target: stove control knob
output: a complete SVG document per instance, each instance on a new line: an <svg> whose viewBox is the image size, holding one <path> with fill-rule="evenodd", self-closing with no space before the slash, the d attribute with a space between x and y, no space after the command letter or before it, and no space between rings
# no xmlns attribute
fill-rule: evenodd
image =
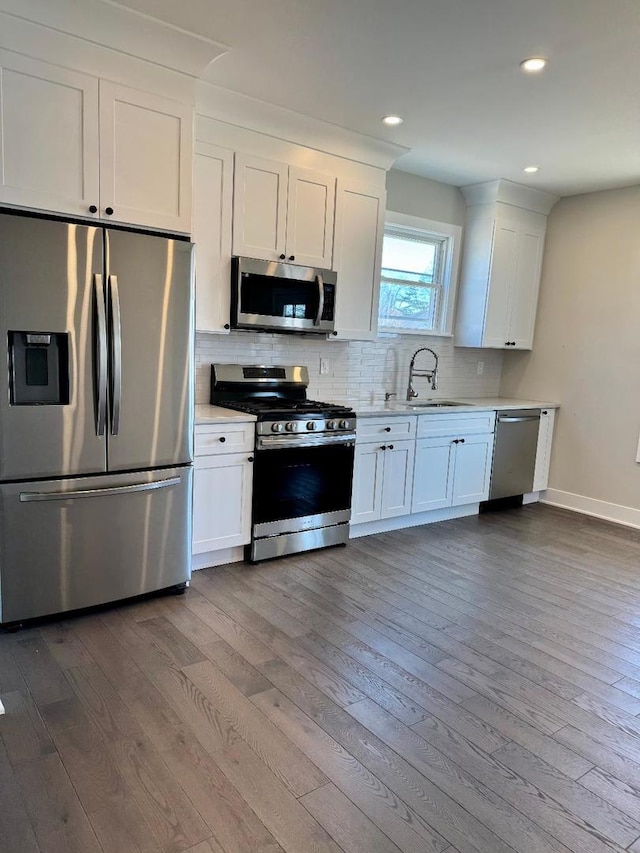
<svg viewBox="0 0 640 853"><path fill-rule="evenodd" d="M297 428L297 424L294 422L288 422L285 427L286 431L291 432L295 432Z"/></svg>
<svg viewBox="0 0 640 853"><path fill-rule="evenodd" d="M349 421L342 419L339 424L340 429L348 429L349 427Z"/></svg>
<svg viewBox="0 0 640 853"><path fill-rule="evenodd" d="M329 430L333 430L337 428L337 422L334 420L329 420L326 425L327 429Z"/></svg>
<svg viewBox="0 0 640 853"><path fill-rule="evenodd" d="M317 425L315 421L309 421L306 426L308 431L313 431L317 429Z"/></svg>
<svg viewBox="0 0 640 853"><path fill-rule="evenodd" d="M283 431L283 427L282 423L273 423L271 427L272 432L279 433Z"/></svg>

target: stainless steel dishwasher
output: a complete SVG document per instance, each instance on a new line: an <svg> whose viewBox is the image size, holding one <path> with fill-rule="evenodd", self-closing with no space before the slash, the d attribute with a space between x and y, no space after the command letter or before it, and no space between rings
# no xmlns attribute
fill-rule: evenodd
<svg viewBox="0 0 640 853"><path fill-rule="evenodd" d="M533 491L533 484L540 419L540 409L527 409L499 412L496 421L493 464L489 500L493 500L526 494Z"/></svg>

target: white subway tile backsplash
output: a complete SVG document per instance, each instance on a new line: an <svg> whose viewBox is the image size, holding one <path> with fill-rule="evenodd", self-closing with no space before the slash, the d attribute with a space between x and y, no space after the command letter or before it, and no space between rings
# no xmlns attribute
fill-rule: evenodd
<svg viewBox="0 0 640 853"><path fill-rule="evenodd" d="M421 397L447 398L498 395L501 377L503 353L499 350L455 348L451 338L415 336L387 336L372 342L329 341L303 337L252 333L233 332L226 336L196 333L196 403L209 403L210 367L211 362L277 364L299 364L308 366L310 379L308 393L311 398L354 404L383 402L385 392L396 392L401 399L405 395L410 358L418 347L429 346L439 355L439 388L435 393L431 391L426 380L417 377L414 384ZM432 367L433 360L429 353L419 354L416 366L420 369ZM329 373L320 375L320 357L328 361ZM477 361L484 361L483 375L477 375Z"/></svg>

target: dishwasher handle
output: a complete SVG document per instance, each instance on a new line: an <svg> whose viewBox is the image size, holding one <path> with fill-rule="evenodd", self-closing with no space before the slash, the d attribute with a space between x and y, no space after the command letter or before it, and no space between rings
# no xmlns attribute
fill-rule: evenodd
<svg viewBox="0 0 640 853"><path fill-rule="evenodd" d="M519 416L504 416L498 415L497 420L500 423L515 423L532 421L536 421L540 420L540 414L535 415Z"/></svg>

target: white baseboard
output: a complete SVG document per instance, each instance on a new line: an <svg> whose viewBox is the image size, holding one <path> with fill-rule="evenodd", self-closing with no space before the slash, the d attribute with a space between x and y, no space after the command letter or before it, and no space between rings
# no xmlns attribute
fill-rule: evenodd
<svg viewBox="0 0 640 853"><path fill-rule="evenodd" d="M640 509L612 503L556 489L548 489L540 494L540 502L584 514L626 526L640 529Z"/></svg>
<svg viewBox="0 0 640 853"><path fill-rule="evenodd" d="M240 546L209 552L192 555L192 572L206 568L222 565L229 563L240 562L244 560L244 546Z"/></svg>
<svg viewBox="0 0 640 853"><path fill-rule="evenodd" d="M416 526L424 525L455 518L477 515L479 511L479 503L447 508L386 519L350 525L349 536L354 538Z"/></svg>

